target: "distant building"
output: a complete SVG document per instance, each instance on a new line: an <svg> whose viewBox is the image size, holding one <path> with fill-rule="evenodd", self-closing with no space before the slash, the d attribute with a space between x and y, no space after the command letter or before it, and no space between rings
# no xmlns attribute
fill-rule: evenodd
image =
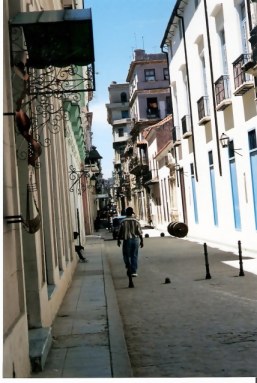
<svg viewBox="0 0 257 383"><path fill-rule="evenodd" d="M147 54L144 50L138 49L134 51L134 58L130 65L127 77L127 81L129 84L129 102L131 117L136 122L142 120L161 119L167 116L171 111L169 84L169 75L166 55L164 53L152 54Z"/></svg>
<svg viewBox="0 0 257 383"><path fill-rule="evenodd" d="M151 176L149 169L149 162L147 144L142 133L145 128L152 125L165 118L171 111L171 105L167 57L164 53L148 54L143 50L138 49L134 51L134 59L130 64L127 79L129 83L129 102L131 117L133 121L131 132L131 138L126 149L127 157L127 165L129 173L133 175L131 182L131 190L132 204L137 215L141 219L148 222L151 220L151 213L149 203L149 190L145 186L145 182L147 182Z"/></svg>
<svg viewBox="0 0 257 383"><path fill-rule="evenodd" d="M108 122L112 127L113 140L114 158L114 182L112 187L114 190L114 198L116 198L119 203L118 207L119 211L124 210L128 203L129 195L126 194L125 182L126 170L124 167L125 155L125 150L129 137L130 139L131 123L129 104L129 84L125 83L119 84L115 82L112 82L108 89L109 93L109 102L106 106L107 110L107 118Z"/></svg>

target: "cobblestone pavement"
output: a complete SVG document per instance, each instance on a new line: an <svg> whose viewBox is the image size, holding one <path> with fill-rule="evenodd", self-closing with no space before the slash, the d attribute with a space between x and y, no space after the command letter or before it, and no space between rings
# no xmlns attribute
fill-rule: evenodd
<svg viewBox="0 0 257 383"><path fill-rule="evenodd" d="M170 237L162 238L146 238L144 248L140 250L139 261L139 277L134 279L135 289L129 289L120 249L116 246L116 241L105 241L105 247L110 265L120 310L124 325L126 340L134 377L185 377L257 377L257 276L252 272L245 271L245 276L239 277L238 268L235 267L239 257L231 253L213 249L208 249L211 279L207 279L202 245L192 242ZM171 283L165 283L166 278L170 279Z"/></svg>

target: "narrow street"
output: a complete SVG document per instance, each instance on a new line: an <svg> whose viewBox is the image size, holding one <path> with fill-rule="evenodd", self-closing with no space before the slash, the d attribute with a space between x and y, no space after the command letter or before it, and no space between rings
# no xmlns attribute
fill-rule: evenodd
<svg viewBox="0 0 257 383"><path fill-rule="evenodd" d="M224 261L237 261L238 257L230 253L222 252L216 249L208 248L211 279L207 279L202 245L196 243L170 237L145 238L144 248L140 250L138 276L134 279L135 289L128 289L128 282L121 254L121 250L108 232L105 236L105 248L110 266L124 327L126 341L133 371L134 377L244 377L257 376L257 322L257 275L245 271L245 276L239 278L239 270L224 263ZM166 278L170 279L171 283L165 283Z"/></svg>

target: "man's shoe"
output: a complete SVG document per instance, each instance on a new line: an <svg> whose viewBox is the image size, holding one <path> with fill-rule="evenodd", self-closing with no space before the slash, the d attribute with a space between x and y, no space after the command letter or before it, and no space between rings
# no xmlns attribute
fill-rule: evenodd
<svg viewBox="0 0 257 383"><path fill-rule="evenodd" d="M89 261L85 258L80 258L79 262L84 263L85 263Z"/></svg>
<svg viewBox="0 0 257 383"><path fill-rule="evenodd" d="M132 273L132 277L137 277L139 275L136 273Z"/></svg>

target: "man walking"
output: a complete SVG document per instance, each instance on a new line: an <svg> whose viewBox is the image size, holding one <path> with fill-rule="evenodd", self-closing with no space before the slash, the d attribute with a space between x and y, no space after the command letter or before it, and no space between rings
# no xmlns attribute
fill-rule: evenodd
<svg viewBox="0 0 257 383"><path fill-rule="evenodd" d="M123 240L123 245L122 249L124 262L126 267L133 277L137 277L138 259L138 253L139 245L142 249L143 245L143 239L141 226L138 220L137 220L131 216L134 214L132 207L128 207L126 210L126 217L121 223L120 229L119 229L117 245L120 247L121 243L121 240Z"/></svg>

